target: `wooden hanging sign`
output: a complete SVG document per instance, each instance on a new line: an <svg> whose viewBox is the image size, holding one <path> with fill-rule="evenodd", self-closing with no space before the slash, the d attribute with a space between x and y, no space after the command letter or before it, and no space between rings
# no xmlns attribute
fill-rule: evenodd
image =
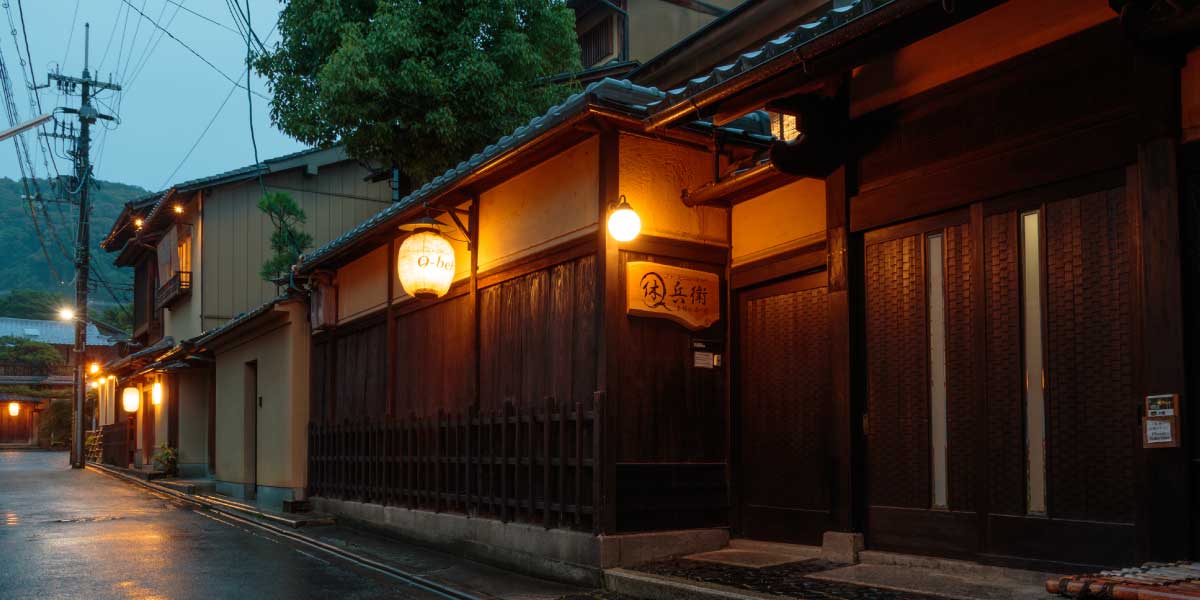
<svg viewBox="0 0 1200 600"><path fill-rule="evenodd" d="M713 273L644 261L626 263L627 314L634 316L670 319L694 331L708 328L720 318L720 289L718 276Z"/></svg>

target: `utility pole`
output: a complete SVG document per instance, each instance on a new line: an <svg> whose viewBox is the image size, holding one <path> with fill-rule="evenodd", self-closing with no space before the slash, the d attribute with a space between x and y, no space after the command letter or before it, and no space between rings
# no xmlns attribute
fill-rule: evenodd
<svg viewBox="0 0 1200 600"><path fill-rule="evenodd" d="M60 107L60 112L77 115L79 122L78 137L57 131L49 137L68 139L76 142L72 156L75 168L74 185L77 191L79 211L75 258L76 273L75 278L76 297L75 304L74 367L73 390L74 406L72 424L73 436L71 454L72 468L84 468L86 460L83 448L84 426L83 412L86 399L85 368L88 316L88 288L90 263L89 190L91 181L90 146L90 128L98 119L113 120L112 116L99 113L91 104L92 94L104 90L120 91L121 87L111 82L101 82L92 77L88 70L90 25L85 23L84 64L82 76L78 78L55 73L49 73L49 79L56 82L60 90L69 94L78 89L81 97L79 108Z"/></svg>

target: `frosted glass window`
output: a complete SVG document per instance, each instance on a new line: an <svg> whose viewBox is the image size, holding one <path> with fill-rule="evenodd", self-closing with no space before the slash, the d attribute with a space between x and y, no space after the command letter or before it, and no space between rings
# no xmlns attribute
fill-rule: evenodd
<svg viewBox="0 0 1200 600"><path fill-rule="evenodd" d="M1046 513L1045 412L1042 324L1041 254L1039 221L1040 217L1038 211L1021 214L1021 276L1023 359L1024 374L1027 463L1027 510L1029 514L1041 515Z"/></svg>
<svg viewBox="0 0 1200 600"><path fill-rule="evenodd" d="M929 347L930 401L932 460L932 504L934 508L946 509L948 505L947 444L947 416L945 326L943 239L941 234L927 236L926 261L929 332Z"/></svg>

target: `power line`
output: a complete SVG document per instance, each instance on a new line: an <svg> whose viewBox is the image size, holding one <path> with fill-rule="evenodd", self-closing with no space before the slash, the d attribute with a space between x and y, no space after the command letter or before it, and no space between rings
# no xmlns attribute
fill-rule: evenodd
<svg viewBox="0 0 1200 600"><path fill-rule="evenodd" d="M186 7L181 3L174 0L165 0L165 1L178 6L183 10L197 17L209 22L238 35L241 36L240 32L222 23L204 15Z"/></svg>
<svg viewBox="0 0 1200 600"><path fill-rule="evenodd" d="M70 28L67 42L62 63L65 63L67 59L73 39L74 28L77 22L78 11L80 4L80 0L76 0L72 21Z"/></svg>
<svg viewBox="0 0 1200 600"><path fill-rule="evenodd" d="M239 87L243 87L238 81L236 81L222 71L210 61L204 57L191 47L178 38L131 4L129 0L121 0L127 5L131 7L141 16L182 46L231 83L235 84ZM270 99L260 93L250 90L249 86L244 86L251 93L269 101Z"/></svg>
<svg viewBox="0 0 1200 600"><path fill-rule="evenodd" d="M161 187L165 188L168 183L172 180L189 158L217 119L232 96L240 87L236 84L231 88L210 120L182 159L171 173L164 181Z"/></svg>
<svg viewBox="0 0 1200 600"><path fill-rule="evenodd" d="M240 86L236 84L229 89L229 91L218 108L185 155L168 177L164 181L160 187L165 188L175 176L186 162L204 138L211 127L220 115L234 92L238 90ZM277 29L279 22L278 19L267 35L266 40L268 43ZM248 66L241 76L247 78L247 83L249 83L249 76L250 70Z"/></svg>

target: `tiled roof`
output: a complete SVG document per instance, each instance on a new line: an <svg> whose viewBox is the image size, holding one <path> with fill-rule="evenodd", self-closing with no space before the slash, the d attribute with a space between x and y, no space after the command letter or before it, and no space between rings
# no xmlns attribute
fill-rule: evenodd
<svg viewBox="0 0 1200 600"><path fill-rule="evenodd" d="M301 271L313 267L331 253L347 245L415 205L431 200L485 163L555 127L586 108L590 103L602 102L632 113L645 113L646 104L662 99L662 92L656 89L639 86L627 81L605 78L590 85L526 124L422 186L399 201L390 205L346 233L304 256L299 265Z"/></svg>
<svg viewBox="0 0 1200 600"><path fill-rule="evenodd" d="M292 297L286 292L257 307L244 312L223 324L208 330L195 337L185 341L194 347L199 347L249 321L268 312L277 304Z"/></svg>
<svg viewBox="0 0 1200 600"><path fill-rule="evenodd" d="M69 322L0 317L0 336L12 336L55 345L74 345L74 324ZM103 334L92 324L87 325L87 341L89 346L111 346L115 344L114 340Z"/></svg>
<svg viewBox="0 0 1200 600"><path fill-rule="evenodd" d="M291 160L326 150L322 148L309 148L300 151L264 160L259 165L249 165L209 176L185 181L174 185L174 189L189 190L206 187L215 183L227 180L249 179L258 175L259 171L266 173L271 172L270 165Z"/></svg>
<svg viewBox="0 0 1200 600"><path fill-rule="evenodd" d="M852 0L848 2L835 2L834 7L817 19L801 24L792 30L768 42L756 50L742 54L734 62L714 68L708 74L690 79L685 85L667 92L664 99L649 106L650 113L655 114L740 76L777 58L794 52L805 45L848 24L855 20L887 5L902 0Z"/></svg>

